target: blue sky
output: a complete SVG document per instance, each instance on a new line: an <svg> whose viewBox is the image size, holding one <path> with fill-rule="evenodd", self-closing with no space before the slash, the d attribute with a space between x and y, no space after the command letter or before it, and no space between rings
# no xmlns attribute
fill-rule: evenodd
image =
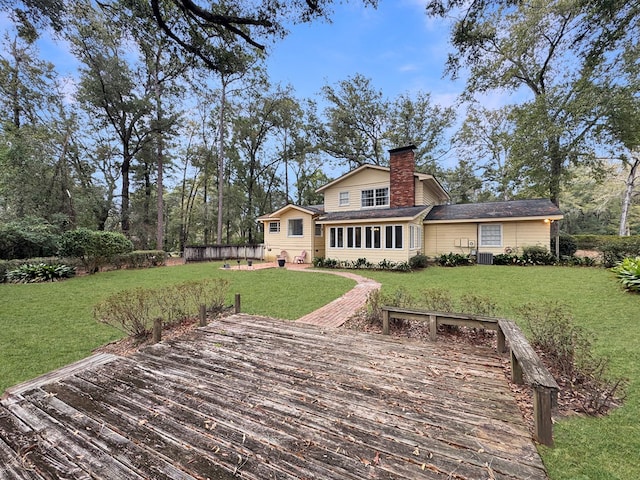
<svg viewBox="0 0 640 480"><path fill-rule="evenodd" d="M370 78L375 88L382 90L385 96L391 99L401 93L418 91L431 92L433 101L442 105L452 105L463 88L463 81L454 82L442 77L449 48L448 42L450 25L447 21L427 17L424 5L426 0L381 0L377 9L367 8L356 0L334 6L333 23L319 22L294 26L286 38L277 42L269 48L268 69L273 81L293 85L299 98L310 97L319 93L323 85L336 83L358 73Z"/></svg>

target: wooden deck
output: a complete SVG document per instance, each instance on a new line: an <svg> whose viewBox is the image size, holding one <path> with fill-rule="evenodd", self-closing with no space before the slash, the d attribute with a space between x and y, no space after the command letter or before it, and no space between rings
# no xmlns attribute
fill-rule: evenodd
<svg viewBox="0 0 640 480"><path fill-rule="evenodd" d="M450 344L412 341L236 314L214 322L178 340L161 343L128 357L101 355L9 390L0 404L0 479L100 478L115 479L352 479L546 479L544 468L512 396L497 354L490 350Z"/></svg>

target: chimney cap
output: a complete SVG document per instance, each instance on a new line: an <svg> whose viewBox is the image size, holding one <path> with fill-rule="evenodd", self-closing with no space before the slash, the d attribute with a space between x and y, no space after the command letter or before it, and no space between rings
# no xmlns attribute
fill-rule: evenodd
<svg viewBox="0 0 640 480"><path fill-rule="evenodd" d="M410 144L410 145L405 146L388 150L391 155L395 154L400 153L407 150L414 150L417 148L414 144Z"/></svg>

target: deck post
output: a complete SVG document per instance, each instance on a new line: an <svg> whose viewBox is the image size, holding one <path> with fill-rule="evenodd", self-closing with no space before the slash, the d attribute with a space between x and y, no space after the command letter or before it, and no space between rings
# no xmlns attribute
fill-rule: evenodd
<svg viewBox="0 0 640 480"><path fill-rule="evenodd" d="M161 341L162 329L162 318L156 318L154 321L152 333L152 341L153 343L157 343Z"/></svg>
<svg viewBox="0 0 640 480"><path fill-rule="evenodd" d="M436 341L437 339L437 317L434 315L429 315L429 337L431 341Z"/></svg>
<svg viewBox="0 0 640 480"><path fill-rule="evenodd" d="M207 322L205 321L207 320L206 315L206 307L205 303L200 305L199 314L199 326L202 327L206 326Z"/></svg>
<svg viewBox="0 0 640 480"><path fill-rule="evenodd" d="M240 313L241 309L241 296L238 292L236 295L235 293L235 302L234 311L236 314Z"/></svg>
<svg viewBox="0 0 640 480"><path fill-rule="evenodd" d="M511 357L511 379L514 384L522 384L524 383L522 366L520 364L513 350L511 350L510 359Z"/></svg>
<svg viewBox="0 0 640 480"><path fill-rule="evenodd" d="M383 310L382 313L383 330L382 333L384 335L389 335L389 311L387 310Z"/></svg>
<svg viewBox="0 0 640 480"><path fill-rule="evenodd" d="M536 441L547 446L553 446L552 421L552 415L553 393L552 389L539 385L534 387L533 403L534 415L534 434Z"/></svg>
<svg viewBox="0 0 640 480"><path fill-rule="evenodd" d="M498 325L497 332L497 352L502 353L506 352L506 346L505 335L502 329Z"/></svg>

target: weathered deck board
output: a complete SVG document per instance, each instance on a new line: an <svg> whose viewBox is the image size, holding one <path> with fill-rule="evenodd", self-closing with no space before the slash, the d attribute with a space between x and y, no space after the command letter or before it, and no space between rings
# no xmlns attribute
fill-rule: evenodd
<svg viewBox="0 0 640 480"><path fill-rule="evenodd" d="M0 462L11 467L0 471L0 480L18 478L55 478L63 471L67 478L103 478L232 479L413 479L546 478L543 466L506 382L500 359L490 350L467 346L425 343L339 330L326 330L309 325L238 315L216 321L184 337L144 349L132 357L102 357L11 389L0 406Z"/></svg>

